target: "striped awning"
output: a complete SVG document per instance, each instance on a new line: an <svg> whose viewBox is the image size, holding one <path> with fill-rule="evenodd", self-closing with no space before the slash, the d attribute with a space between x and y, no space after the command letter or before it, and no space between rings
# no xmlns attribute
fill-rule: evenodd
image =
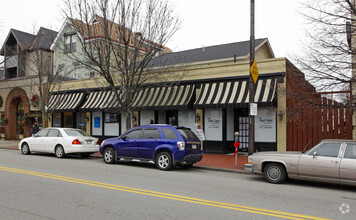
<svg viewBox="0 0 356 220"><path fill-rule="evenodd" d="M81 111L98 111L104 109L109 109L116 108L120 107L115 97L114 92L110 90L111 91L96 91L90 92L87 99L79 109Z"/></svg>
<svg viewBox="0 0 356 220"><path fill-rule="evenodd" d="M53 94L50 99L48 106L47 106L49 111L56 112L69 112L76 111L76 110L83 100L85 96L85 94L81 92L78 92L74 93Z"/></svg>
<svg viewBox="0 0 356 220"><path fill-rule="evenodd" d="M166 87L163 86L159 87L149 87L144 89L139 92L133 104L133 109L144 109L148 110L157 109L186 109L192 107L193 101L193 94L195 94L195 85L178 85L180 86Z"/></svg>
<svg viewBox="0 0 356 220"><path fill-rule="evenodd" d="M240 107L244 104L249 103L249 94L248 79L242 79L244 80L239 80L223 82L218 82L208 83L202 84L201 90L198 98L194 104L194 108L219 108L236 107ZM256 87L255 97L254 99L256 103L261 104L272 104L275 98L275 93L277 85L277 80L274 76L274 78L262 78L258 79Z"/></svg>

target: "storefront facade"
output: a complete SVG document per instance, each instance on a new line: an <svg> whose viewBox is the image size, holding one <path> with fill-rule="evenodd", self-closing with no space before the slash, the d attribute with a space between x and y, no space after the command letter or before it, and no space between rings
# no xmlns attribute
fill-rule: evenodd
<svg viewBox="0 0 356 220"><path fill-rule="evenodd" d="M236 63L232 57L225 59L200 61L189 65L183 78L173 86L167 86L153 83L149 84L138 93L132 107L132 126L154 123L163 124L170 124L189 127L193 129L200 128L204 131L204 151L216 153L230 153L235 150L233 146L235 139L234 132L239 131L240 150L247 151L248 145L248 65L248 55L243 55ZM258 105L258 115L255 121L255 147L258 151L271 150L286 151L286 145L286 98L280 90L285 88L286 62L286 58L274 58L267 39L258 42L256 53L260 74L256 87L255 101ZM73 120L72 126L77 127L84 123L87 132L94 136L104 139L117 136L125 132L125 118L120 114L118 105L111 91L104 87L97 88L97 83L93 80L76 80L63 83L57 95L64 94L68 96L65 100L76 100L75 103L62 103L60 98L52 103L53 109L58 112L53 115L52 126L64 126L65 115L71 112ZM75 93L82 94L80 100L71 98ZM56 102L61 103L61 106L54 107ZM79 124L80 117L86 119ZM75 107L67 110L64 106ZM72 88L79 88L76 90L69 90Z"/></svg>

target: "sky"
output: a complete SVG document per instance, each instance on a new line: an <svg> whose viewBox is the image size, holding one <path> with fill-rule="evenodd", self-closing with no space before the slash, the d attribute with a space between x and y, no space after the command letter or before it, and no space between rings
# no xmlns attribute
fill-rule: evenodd
<svg viewBox="0 0 356 220"><path fill-rule="evenodd" d="M250 40L250 0L221 0L217 1L197 0L168 0L172 5L175 14L180 17L183 22L181 28L171 39L166 45L174 51L178 51L229 43ZM305 30L306 24L302 16L297 12L301 10L300 0L255 0L255 38L268 38L272 48L276 57L290 57L301 53L301 42L305 36ZM41 26L58 31L64 23L61 14L61 8L63 8L63 0L1 0L5 2L1 5L0 22L0 41L1 47L11 28L31 33L35 33Z"/></svg>

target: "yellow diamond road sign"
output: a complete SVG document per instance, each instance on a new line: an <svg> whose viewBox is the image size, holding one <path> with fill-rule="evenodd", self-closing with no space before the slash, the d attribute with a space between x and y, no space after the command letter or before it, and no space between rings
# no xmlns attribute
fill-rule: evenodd
<svg viewBox="0 0 356 220"><path fill-rule="evenodd" d="M256 84L258 77L259 74L258 69L256 62L256 60L254 60L254 61L250 68L250 72L252 76L254 83L255 84Z"/></svg>

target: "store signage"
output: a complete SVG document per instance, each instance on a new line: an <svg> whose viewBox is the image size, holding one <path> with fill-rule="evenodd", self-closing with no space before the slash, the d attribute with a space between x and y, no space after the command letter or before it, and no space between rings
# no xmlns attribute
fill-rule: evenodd
<svg viewBox="0 0 356 220"><path fill-rule="evenodd" d="M276 109L274 108L260 108L258 111L258 115L255 119L255 141L258 142L264 142L275 143L276 141Z"/></svg>
<svg viewBox="0 0 356 220"><path fill-rule="evenodd" d="M94 120L94 127L96 128L100 128L100 117L95 117Z"/></svg>
<svg viewBox="0 0 356 220"><path fill-rule="evenodd" d="M250 103L250 115L253 116L257 116L257 103Z"/></svg>
<svg viewBox="0 0 356 220"><path fill-rule="evenodd" d="M25 117L28 118L38 117L42 117L41 113L25 113Z"/></svg>

